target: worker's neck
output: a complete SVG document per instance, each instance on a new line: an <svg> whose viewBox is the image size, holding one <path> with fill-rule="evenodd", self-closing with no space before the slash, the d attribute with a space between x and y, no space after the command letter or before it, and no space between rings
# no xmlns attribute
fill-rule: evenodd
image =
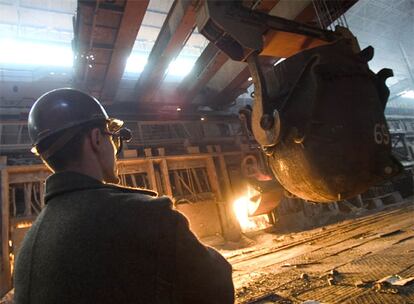
<svg viewBox="0 0 414 304"><path fill-rule="evenodd" d="M91 177L102 182L104 181L102 171L99 167L94 165L93 163L88 163L90 164L74 164L67 166L66 170L64 171L70 171L80 173Z"/></svg>

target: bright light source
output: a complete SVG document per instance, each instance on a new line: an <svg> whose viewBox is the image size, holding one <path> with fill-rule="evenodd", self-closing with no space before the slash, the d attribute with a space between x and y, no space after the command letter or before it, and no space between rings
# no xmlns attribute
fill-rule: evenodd
<svg viewBox="0 0 414 304"><path fill-rule="evenodd" d="M33 225L32 224L31 222L22 222L18 224L17 223L17 228L21 229L22 228L29 228Z"/></svg>
<svg viewBox="0 0 414 304"><path fill-rule="evenodd" d="M140 54L134 53L136 54L131 54L127 60L125 71L126 69L126 72L135 73L140 73L143 71L148 59L148 54L144 55L145 54Z"/></svg>
<svg viewBox="0 0 414 304"><path fill-rule="evenodd" d="M249 187L248 186L247 193L233 202L233 210L237 219L238 219L240 225L243 231L263 229L269 225L266 216L262 215L250 217L257 209L261 201L255 202L251 201L250 199L253 195L258 193L257 191Z"/></svg>
<svg viewBox="0 0 414 304"><path fill-rule="evenodd" d="M90 68L94 67L90 64L87 66Z"/></svg>
<svg viewBox="0 0 414 304"><path fill-rule="evenodd" d="M190 73L195 63L196 59L197 58L179 58L170 63L170 64L167 71L167 76L174 76L183 77Z"/></svg>
<svg viewBox="0 0 414 304"><path fill-rule="evenodd" d="M249 197L245 196L243 196L233 202L233 209L236 216L242 228L251 230L252 229L256 228L256 226L254 222L249 219L249 207L251 203Z"/></svg>
<svg viewBox="0 0 414 304"><path fill-rule="evenodd" d="M286 58L281 58L273 64L275 65L273 66L275 66L284 61Z"/></svg>
<svg viewBox="0 0 414 304"><path fill-rule="evenodd" d="M249 82L253 80L252 76L251 78L250 76L248 79Z"/></svg>
<svg viewBox="0 0 414 304"><path fill-rule="evenodd" d="M176 111L177 109L177 112L180 112L182 110L181 107L177 107Z"/></svg>
<svg viewBox="0 0 414 304"><path fill-rule="evenodd" d="M203 117L200 118L201 121L205 121L205 118Z"/></svg>
<svg viewBox="0 0 414 304"><path fill-rule="evenodd" d="M64 46L56 44L47 43L31 42L15 39L0 39L0 63L13 64L44 66L54 66L71 67L73 64L73 53L70 45Z"/></svg>
<svg viewBox="0 0 414 304"><path fill-rule="evenodd" d="M197 58L179 58L170 63L165 76L181 77L179 78L186 76L192 69ZM128 59L127 62L125 71L131 73L141 73L144 69L148 59L149 54L139 53L132 53Z"/></svg>
<svg viewBox="0 0 414 304"><path fill-rule="evenodd" d="M414 90L406 90L402 92L397 95L404 98L414 99Z"/></svg>

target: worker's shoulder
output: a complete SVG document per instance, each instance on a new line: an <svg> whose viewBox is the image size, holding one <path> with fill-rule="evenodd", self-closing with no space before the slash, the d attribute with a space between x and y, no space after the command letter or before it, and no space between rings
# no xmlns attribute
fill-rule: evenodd
<svg viewBox="0 0 414 304"><path fill-rule="evenodd" d="M113 190L113 192L136 195L137 194L142 194L146 195L150 197L157 197L158 195L159 194L155 191L154 191L147 189L132 187L124 186L113 184L106 184L106 188L109 189Z"/></svg>
<svg viewBox="0 0 414 304"><path fill-rule="evenodd" d="M170 198L166 196L158 196L158 193L154 191L146 189L129 187L110 184L108 183L106 188L111 192L111 194L116 196L123 201L128 202L138 202L148 203L152 206L165 207L171 209L173 204Z"/></svg>

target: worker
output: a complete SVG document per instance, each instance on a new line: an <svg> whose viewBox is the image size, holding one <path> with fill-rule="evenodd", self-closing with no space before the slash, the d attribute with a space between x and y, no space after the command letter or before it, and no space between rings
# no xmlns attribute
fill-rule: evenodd
<svg viewBox="0 0 414 304"><path fill-rule="evenodd" d="M198 303L219 304L234 303L234 291L231 274L231 265L215 250L202 244L190 230L186 217L173 209L170 197L158 197L153 191L119 186L116 156L120 151L123 140L130 139L130 131L123 127L123 122L109 117L97 99L75 89L64 88L48 92L37 100L29 113L28 128L34 151L54 173L46 180L45 201L46 205L25 237L16 260L14 276L15 292L15 304L98 303Z"/></svg>

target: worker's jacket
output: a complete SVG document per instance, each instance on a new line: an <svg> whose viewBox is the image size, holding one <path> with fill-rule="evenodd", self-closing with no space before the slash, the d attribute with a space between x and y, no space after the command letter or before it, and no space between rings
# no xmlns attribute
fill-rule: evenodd
<svg viewBox="0 0 414 304"><path fill-rule="evenodd" d="M15 290L15 304L100 303L163 303L222 304L234 302L234 292L231 275L231 266L216 250L202 245L190 230L187 219L180 213L172 209L171 199L164 197L156 198L156 193L151 191L132 189L106 184L87 176L73 172L61 172L53 175L47 179L45 197L46 206L40 214L25 238L16 261L14 278Z"/></svg>

